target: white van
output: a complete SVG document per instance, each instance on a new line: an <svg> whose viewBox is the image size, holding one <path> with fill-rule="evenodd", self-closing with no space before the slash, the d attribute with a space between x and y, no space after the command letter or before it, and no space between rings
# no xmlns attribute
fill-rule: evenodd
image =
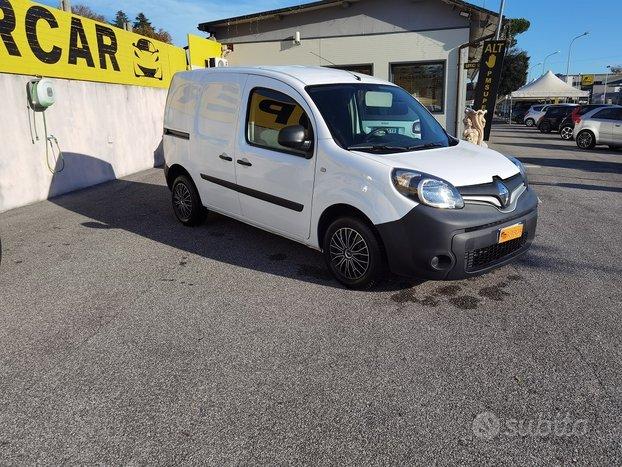
<svg viewBox="0 0 622 467"><path fill-rule="evenodd" d="M457 279L479 274L506 263L526 251L534 238L537 218L537 197L529 186L520 161L449 136L424 106L402 88L366 75L319 67L278 67L224 68L183 72L174 75L167 100L164 121L165 172L176 217L187 226L203 222L206 208L323 251L329 269L340 282L351 288L368 288L379 278L387 265L394 273L436 279Z"/></svg>

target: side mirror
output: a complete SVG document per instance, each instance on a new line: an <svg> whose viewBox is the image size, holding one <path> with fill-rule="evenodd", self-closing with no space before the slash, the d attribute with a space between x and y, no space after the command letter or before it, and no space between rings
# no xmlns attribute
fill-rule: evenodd
<svg viewBox="0 0 622 467"><path fill-rule="evenodd" d="M312 143L307 131L302 125L290 125L281 129L278 134L278 144L284 147L307 153L311 149Z"/></svg>

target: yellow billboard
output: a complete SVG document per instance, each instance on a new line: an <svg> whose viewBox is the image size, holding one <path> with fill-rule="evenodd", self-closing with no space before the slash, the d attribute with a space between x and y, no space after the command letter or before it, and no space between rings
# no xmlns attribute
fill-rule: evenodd
<svg viewBox="0 0 622 467"><path fill-rule="evenodd" d="M185 51L181 48L60 10L25 0L0 0L0 72L135 85L167 88L174 73L188 68Z"/></svg>
<svg viewBox="0 0 622 467"><path fill-rule="evenodd" d="M584 75L581 75L581 86L592 86L594 83L594 74L588 74Z"/></svg>
<svg viewBox="0 0 622 467"><path fill-rule="evenodd" d="M209 59L212 58L221 57L222 52L221 48L221 44L213 40L206 39L192 34L188 34L189 62L192 68L204 68L209 66Z"/></svg>

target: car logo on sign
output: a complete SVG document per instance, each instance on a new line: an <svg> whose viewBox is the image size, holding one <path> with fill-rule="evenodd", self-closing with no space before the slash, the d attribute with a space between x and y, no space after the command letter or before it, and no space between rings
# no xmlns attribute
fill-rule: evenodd
<svg viewBox="0 0 622 467"><path fill-rule="evenodd" d="M501 202L502 206L502 207L506 207L508 205L510 198L510 194L508 189L502 182L498 181L496 181L496 185L498 193L498 196Z"/></svg>

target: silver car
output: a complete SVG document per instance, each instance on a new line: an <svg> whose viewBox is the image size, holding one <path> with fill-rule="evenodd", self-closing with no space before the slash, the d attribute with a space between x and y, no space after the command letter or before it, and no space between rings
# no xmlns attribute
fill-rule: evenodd
<svg viewBox="0 0 622 467"><path fill-rule="evenodd" d="M580 121L575 124L573 133L577 146L582 149L592 149L595 145L600 144L609 145L612 149L622 147L622 106L617 105L603 108L598 108L591 111L580 117Z"/></svg>
<svg viewBox="0 0 622 467"><path fill-rule="evenodd" d="M536 126L540 120L544 115L549 106L550 105L539 104L541 105L532 105L527 112L523 118L523 121L526 126L531 127Z"/></svg>

